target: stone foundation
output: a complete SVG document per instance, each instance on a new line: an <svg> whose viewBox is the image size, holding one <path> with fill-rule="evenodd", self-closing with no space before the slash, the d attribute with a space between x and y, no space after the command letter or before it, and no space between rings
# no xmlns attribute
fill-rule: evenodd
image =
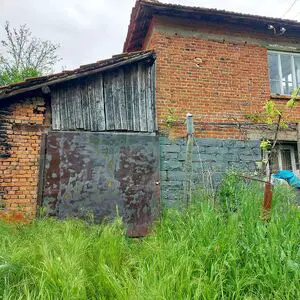
<svg viewBox="0 0 300 300"><path fill-rule="evenodd" d="M237 169L251 172L255 171L256 166L255 162L261 159L261 151L259 146L260 142L257 140L246 141L240 140L218 139L208 138L196 138L194 142L193 151L193 186L205 185L207 187L217 187L221 180L223 174L230 169ZM186 139L180 139L173 141L165 137L160 137L160 143L161 163L160 167L161 187L161 196L163 204L171 205L179 200L182 195L184 187L185 171L186 149Z"/></svg>

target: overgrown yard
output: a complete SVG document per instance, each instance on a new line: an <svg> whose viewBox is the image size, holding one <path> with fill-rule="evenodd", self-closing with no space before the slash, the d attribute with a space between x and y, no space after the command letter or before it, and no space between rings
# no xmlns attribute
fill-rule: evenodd
<svg viewBox="0 0 300 300"><path fill-rule="evenodd" d="M157 224L152 235L143 239L131 239L124 236L120 220L108 225L89 225L85 222L76 220L60 221L46 219L37 221L29 225L9 225L0 223L0 299L168 299L300 299L300 293L300 226L299 209L289 204L293 196L286 188L276 189L271 219L267 222L260 219L261 203L263 196L262 188L255 185L249 186L241 184L237 187L229 183L222 188L218 203L213 204L209 197L195 196L195 203L186 210L165 209L161 222ZM232 205L225 205L228 200Z"/></svg>

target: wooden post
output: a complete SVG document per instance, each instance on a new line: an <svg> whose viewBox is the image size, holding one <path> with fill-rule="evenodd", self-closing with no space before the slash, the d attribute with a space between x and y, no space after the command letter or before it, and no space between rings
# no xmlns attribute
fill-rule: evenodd
<svg viewBox="0 0 300 300"><path fill-rule="evenodd" d="M191 191L192 171L192 158L193 138L193 119L192 114L188 113L186 118L187 134L187 144L186 151L185 172L185 177L184 196L184 200L187 207L191 201Z"/></svg>
<svg viewBox="0 0 300 300"><path fill-rule="evenodd" d="M267 220L271 217L270 216L272 201L272 183L271 185L272 168L270 162L271 158L274 153L275 149L278 139L278 135L279 133L282 114L279 114L274 138L272 146L270 151L268 155L267 156L267 166L269 170L269 172L267 175L267 182L265 185L264 198L262 215L263 219Z"/></svg>
<svg viewBox="0 0 300 300"><path fill-rule="evenodd" d="M265 220L269 220L270 219L270 215L272 200L272 186L270 182L269 182L265 183L264 201L263 206L262 218Z"/></svg>
<svg viewBox="0 0 300 300"><path fill-rule="evenodd" d="M44 179L45 165L46 157L47 137L47 133L44 132L42 135L41 140L40 150L39 169L39 180L38 187L37 200L37 204L36 217L40 217L42 204L43 204L43 199Z"/></svg>

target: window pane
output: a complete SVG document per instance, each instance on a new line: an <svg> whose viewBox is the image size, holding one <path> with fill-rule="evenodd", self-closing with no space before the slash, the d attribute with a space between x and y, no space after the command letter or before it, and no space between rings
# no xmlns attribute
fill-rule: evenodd
<svg viewBox="0 0 300 300"><path fill-rule="evenodd" d="M293 86L293 82L289 81L286 81L284 78L282 82L283 83L284 95L289 95L293 92L294 88Z"/></svg>
<svg viewBox="0 0 300 300"><path fill-rule="evenodd" d="M297 147L295 147L294 154L295 154L296 168L297 169L299 169L299 161Z"/></svg>
<svg viewBox="0 0 300 300"><path fill-rule="evenodd" d="M294 88L293 87L292 68L292 66L291 55L280 54L281 63L282 75L282 81L284 92L284 94L290 95Z"/></svg>
<svg viewBox="0 0 300 300"><path fill-rule="evenodd" d="M278 60L278 54L274 53L268 53L268 57L269 71L270 80L273 81L280 81L279 71Z"/></svg>
<svg viewBox="0 0 300 300"><path fill-rule="evenodd" d="M281 149L282 166L282 169L285 170L291 170L291 171L293 170L292 166L291 155L291 150L287 149L283 149L282 151Z"/></svg>
<svg viewBox="0 0 300 300"><path fill-rule="evenodd" d="M279 171L278 155L277 153L276 155L272 155L270 161L270 171L273 173L275 173Z"/></svg>
<svg viewBox="0 0 300 300"><path fill-rule="evenodd" d="M271 85L271 93L274 94L281 94L281 92L280 81L272 81L272 79L270 83Z"/></svg>
<svg viewBox="0 0 300 300"><path fill-rule="evenodd" d="M296 55L298 56L294 56L295 69L296 77L297 85L300 86L300 56Z"/></svg>

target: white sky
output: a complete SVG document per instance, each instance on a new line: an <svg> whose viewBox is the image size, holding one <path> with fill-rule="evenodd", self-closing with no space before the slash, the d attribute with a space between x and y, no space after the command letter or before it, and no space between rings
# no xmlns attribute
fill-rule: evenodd
<svg viewBox="0 0 300 300"><path fill-rule="evenodd" d="M135 0L0 0L0 40L4 38L4 24L7 20L14 26L26 23L31 29L34 36L60 43L61 47L59 53L63 60L57 65L57 70L61 70L61 65L68 69L76 68L80 65L94 62L98 60L110 57L114 54L121 53L127 32L131 10L135 3ZM300 0L298 0L290 11L284 16L285 13L295 0L177 0L169 1L165 0L160 2L175 3L185 5L222 9L238 12L268 16L275 17L282 17L300 20Z"/></svg>

